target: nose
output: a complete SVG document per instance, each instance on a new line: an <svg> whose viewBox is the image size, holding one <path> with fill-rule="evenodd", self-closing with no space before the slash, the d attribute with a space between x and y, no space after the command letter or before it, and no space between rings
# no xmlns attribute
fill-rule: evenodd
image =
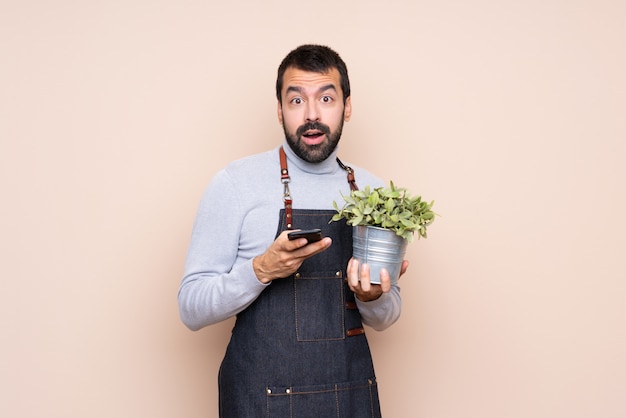
<svg viewBox="0 0 626 418"><path fill-rule="evenodd" d="M314 101L309 101L307 104L305 118L307 122L312 121L310 122L319 121L320 117L319 112L318 105L317 101L312 100Z"/></svg>

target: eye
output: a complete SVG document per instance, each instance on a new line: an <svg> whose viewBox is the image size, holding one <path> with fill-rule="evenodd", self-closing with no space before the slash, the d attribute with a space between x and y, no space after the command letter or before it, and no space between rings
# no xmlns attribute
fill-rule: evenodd
<svg viewBox="0 0 626 418"><path fill-rule="evenodd" d="M303 103L302 97L301 99L300 97L296 97L292 99L291 98L290 103L298 105L299 104Z"/></svg>
<svg viewBox="0 0 626 418"><path fill-rule="evenodd" d="M321 99L322 102L325 103L331 103L333 101L333 97L329 96L322 96Z"/></svg>

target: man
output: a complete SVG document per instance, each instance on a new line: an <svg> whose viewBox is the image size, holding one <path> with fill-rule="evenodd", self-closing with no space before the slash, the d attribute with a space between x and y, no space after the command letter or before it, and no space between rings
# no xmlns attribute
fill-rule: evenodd
<svg viewBox="0 0 626 418"><path fill-rule="evenodd" d="M351 115L350 85L345 64L336 52L324 46L302 45L288 54L279 67L276 86L278 117L286 135L282 147L233 162L215 176L203 196L194 226L179 297L182 321L193 331L236 315L237 319L219 374L220 417L332 417L380 417L377 385L369 349L362 323L381 331L394 323L400 315L401 303L398 285L390 285L389 275L383 272L380 285L370 284L369 269L352 259L352 229L343 222L328 223L333 214L332 202L341 201L354 185L352 170L337 159L337 147L344 123ZM289 241L287 234L290 230L321 228L325 238L311 244L304 238ZM355 169L356 183L378 187L384 185L383 181L362 169ZM405 260L402 269L403 274L409 265Z"/></svg>

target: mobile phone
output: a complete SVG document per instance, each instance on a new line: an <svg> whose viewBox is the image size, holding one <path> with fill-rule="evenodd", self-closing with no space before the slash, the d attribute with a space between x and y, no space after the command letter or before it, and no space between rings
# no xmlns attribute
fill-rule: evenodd
<svg viewBox="0 0 626 418"><path fill-rule="evenodd" d="M309 244L310 243L318 241L322 239L322 234L321 229L312 229L308 230L303 230L293 231L288 233L288 240L294 240L300 238L306 238Z"/></svg>

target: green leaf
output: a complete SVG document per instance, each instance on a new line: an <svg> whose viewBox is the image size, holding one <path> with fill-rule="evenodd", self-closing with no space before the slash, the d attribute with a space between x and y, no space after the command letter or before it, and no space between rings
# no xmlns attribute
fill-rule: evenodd
<svg viewBox="0 0 626 418"><path fill-rule="evenodd" d="M433 201L427 203L418 195L412 196L406 188L397 187L391 180L388 187L380 187L372 189L369 185L360 190L353 191L348 195L341 194L345 204L340 208L337 202L333 202L333 207L337 213L331 218L331 222L346 219L349 225L369 225L380 226L394 231L400 236L411 241L417 232L418 239L422 237L426 238L427 227L434 221L437 214L432 211Z"/></svg>

